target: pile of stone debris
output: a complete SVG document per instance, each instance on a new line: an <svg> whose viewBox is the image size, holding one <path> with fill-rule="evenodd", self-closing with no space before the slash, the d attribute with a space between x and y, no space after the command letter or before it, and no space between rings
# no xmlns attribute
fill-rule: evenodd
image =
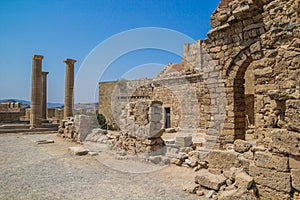
<svg viewBox="0 0 300 200"><path fill-rule="evenodd" d="M187 187L188 192L198 194L199 198L228 199L253 199L257 198L264 199L293 199L300 199L300 134L282 129L275 129L260 143L241 140L235 140L234 144L226 144L223 149L208 148L210 145L197 146L192 143L191 136L177 134L174 141L164 141L160 138L142 140L132 136L125 132L117 132L98 129L90 130L88 123L85 123L84 116L78 116L74 119L64 120L61 126L59 135L73 141L82 143L87 142L104 145L116 153L119 157L136 159L160 165L174 164L181 167L189 167L195 174L195 181L191 180L192 186Z"/></svg>
<svg viewBox="0 0 300 200"><path fill-rule="evenodd" d="M300 161L298 153L290 150L286 141L293 134L287 131L283 134L277 133L275 129L268 145L264 144L257 145L243 140L237 140L232 144L227 144L225 150L209 149L202 147L197 147L192 144L187 147L181 147L176 145L176 140L174 144L164 144L161 149L150 153L134 150L136 141L124 133L114 132L99 129L95 129L87 136L86 141L100 143L109 145L111 149L116 151L118 155L127 156L131 157L135 154L143 154L142 159L151 163L162 165L173 164L182 167L187 167L193 169L195 176L194 184L191 179L191 184L185 191L198 195L200 199L210 198L215 199L269 199L270 195L274 199L299 199L300 195L299 191L300 187L299 175L300 169ZM296 135L299 139L298 143L300 143L300 136ZM122 146L120 141L124 139ZM190 140L185 139L186 142Z"/></svg>

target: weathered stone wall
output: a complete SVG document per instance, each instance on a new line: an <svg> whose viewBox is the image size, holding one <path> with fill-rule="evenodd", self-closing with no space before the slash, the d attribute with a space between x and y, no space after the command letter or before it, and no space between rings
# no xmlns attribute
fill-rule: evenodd
<svg viewBox="0 0 300 200"><path fill-rule="evenodd" d="M51 121L58 121L58 122L63 119L63 116L64 110L59 108L47 108L47 113L46 111L47 117L47 119ZM20 117L21 121L29 121L30 119L30 108L26 108L28 109L23 110L21 115Z"/></svg>
<svg viewBox="0 0 300 200"><path fill-rule="evenodd" d="M218 78L226 85L227 108L226 113L227 117L223 128L221 140L228 142L232 142L239 138L244 139L247 119L245 112L251 113L251 107L247 107L245 103L250 103L254 100L254 105L255 119L250 119L255 125L258 131L263 131L263 127L269 127L268 121L272 121L272 114L276 112L275 116L283 119L285 115L283 108L281 108L286 106L278 106L282 102L277 102L269 98L268 91L273 90L280 90L292 88L299 92L299 70L299 2L296 0L277 0L273 1L251 0L240 1L234 0L229 1L221 1L220 5L212 15L211 20L212 29L208 34L208 38L204 41L199 41L195 44L186 44L184 48L185 49L184 58L195 68L194 72L199 72L203 77L208 88L218 88L214 85L209 86L213 73L220 72L222 76ZM250 78L254 78L254 91L251 91L252 97L247 94L249 87L245 86L245 79ZM253 68L253 75L245 76L245 72L249 67Z"/></svg>
<svg viewBox="0 0 300 200"><path fill-rule="evenodd" d="M98 112L102 114L111 121L117 121L118 119L129 102L134 102L140 99L158 101L162 102L162 108L170 108L171 112L171 128L192 129L195 131L201 127L205 129L205 120L199 116L200 109L205 110L201 106L202 101L201 98L202 93L200 92L199 88L203 87L201 77L198 75L185 75L187 76L175 77L160 77L153 79L145 79L130 81L122 80L118 82L104 83L99 83L99 108ZM165 119L165 112L163 112L163 119ZM163 127L165 127L165 123L163 120Z"/></svg>
<svg viewBox="0 0 300 200"><path fill-rule="evenodd" d="M116 87L117 82L115 81L111 82L103 82L99 83L99 95L98 108L98 112L99 114L103 114L106 119L106 122L110 125L114 125L114 127L117 127L117 125L113 116L111 106L112 96L112 92L113 92L115 87Z"/></svg>
<svg viewBox="0 0 300 200"><path fill-rule="evenodd" d="M0 103L0 122L16 122L20 120L20 114L21 112L20 107L20 103L10 102L3 102L5 103Z"/></svg>

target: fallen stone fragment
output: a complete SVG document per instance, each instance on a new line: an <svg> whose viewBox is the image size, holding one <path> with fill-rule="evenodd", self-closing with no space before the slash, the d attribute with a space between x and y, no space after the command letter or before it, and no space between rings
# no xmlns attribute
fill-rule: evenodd
<svg viewBox="0 0 300 200"><path fill-rule="evenodd" d="M256 200L257 198L251 193L245 189L236 189L232 190L228 190L222 191L218 194L218 199L221 200Z"/></svg>
<svg viewBox="0 0 300 200"><path fill-rule="evenodd" d="M238 173L235 177L235 185L240 188L249 189L250 189L253 183L253 178L246 173L245 172L242 172Z"/></svg>
<svg viewBox="0 0 300 200"><path fill-rule="evenodd" d="M199 184L204 187L218 191L219 190L221 186L225 184L226 178L222 175L218 175L209 173L208 170L203 170L203 169L198 172L195 178L195 182Z"/></svg>
<svg viewBox="0 0 300 200"><path fill-rule="evenodd" d="M163 159L159 156L151 156L149 159L152 163L157 164L159 164L162 160Z"/></svg>
<svg viewBox="0 0 300 200"><path fill-rule="evenodd" d="M35 143L40 144L45 144L54 143L54 141L52 140L38 140L40 141L35 141Z"/></svg>
<svg viewBox="0 0 300 200"><path fill-rule="evenodd" d="M79 156L88 154L89 151L83 147L69 147L68 150L75 155L78 155Z"/></svg>
<svg viewBox="0 0 300 200"><path fill-rule="evenodd" d="M183 162L181 159L173 158L171 159L171 163L177 165L177 166L181 166Z"/></svg>
<svg viewBox="0 0 300 200"><path fill-rule="evenodd" d="M90 154L88 155L95 156L99 154L97 152L93 152L91 151L87 153Z"/></svg>
<svg viewBox="0 0 300 200"><path fill-rule="evenodd" d="M212 198L214 194L215 196L216 192L213 190L211 190L206 194L206 198Z"/></svg>

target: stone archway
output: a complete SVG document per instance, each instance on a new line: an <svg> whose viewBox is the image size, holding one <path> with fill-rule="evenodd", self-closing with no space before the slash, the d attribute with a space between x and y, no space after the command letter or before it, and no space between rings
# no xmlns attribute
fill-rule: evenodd
<svg viewBox="0 0 300 200"><path fill-rule="evenodd" d="M233 123L233 132L232 137L227 139L245 139L246 123L246 117L245 86L245 74L247 69L253 60L251 57L243 53L240 54L243 56L239 56L233 64L232 67L227 70L225 82L227 94L228 107L228 114L227 118L228 122Z"/></svg>

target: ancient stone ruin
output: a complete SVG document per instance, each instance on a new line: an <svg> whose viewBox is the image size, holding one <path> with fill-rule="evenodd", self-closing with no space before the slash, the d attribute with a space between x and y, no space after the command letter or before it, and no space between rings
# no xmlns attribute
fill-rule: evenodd
<svg viewBox="0 0 300 200"><path fill-rule="evenodd" d="M151 122L147 114L151 108L147 102L161 101L161 129L174 128L178 134L190 134L193 138L198 135L202 139L199 146L192 145L186 148L176 148L169 145L163 155L168 157L170 152L178 152L171 158L171 162L177 165L192 167L195 171L200 170L195 179L196 185L190 192L204 195L203 191L210 190L210 197L221 199L300 199L300 123L300 81L299 77L300 73L300 1L294 0L222 0L211 17L212 30L208 31L208 37L203 41L185 45L182 62L177 64L169 64L156 78L131 81L122 81L99 83L99 112L105 116L110 124L121 129L128 135L134 135L137 140L143 136L144 130ZM123 123L125 119L131 119L130 123ZM134 109L142 104L141 111ZM120 138L120 143L128 137Z"/></svg>

